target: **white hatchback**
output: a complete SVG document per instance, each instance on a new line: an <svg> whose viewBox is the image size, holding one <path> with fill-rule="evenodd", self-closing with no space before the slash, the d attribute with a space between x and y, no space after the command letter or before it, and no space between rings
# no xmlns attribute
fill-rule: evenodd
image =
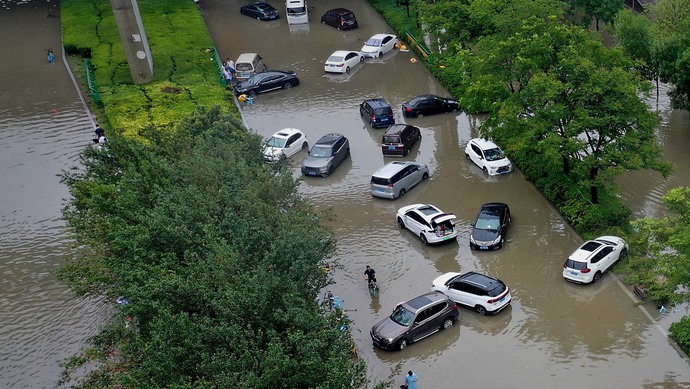
<svg viewBox="0 0 690 389"><path fill-rule="evenodd" d="M457 229L455 225L456 215L445 213L435 206L426 204L413 204L399 209L396 216L397 221L401 228L406 228L421 239L424 244L438 243L451 240L456 239L457 235Z"/></svg>
<svg viewBox="0 0 690 389"><path fill-rule="evenodd" d="M277 132L270 138L266 141L263 154L266 161L275 162L284 157L289 157L304 149L308 148L308 142L305 134L299 130L292 128L286 128Z"/></svg>
<svg viewBox="0 0 690 389"><path fill-rule="evenodd" d="M450 272L437 277L432 283L431 290L441 292L457 303L474 310L483 315L497 313L509 305L512 299L509 288L499 279L475 272L462 273Z"/></svg>
<svg viewBox="0 0 690 389"><path fill-rule="evenodd" d="M488 140L478 138L474 138L469 141L466 147L465 152L466 158L474 163L487 174L492 175L506 174L512 171L512 164L501 149L493 142Z"/></svg>
<svg viewBox="0 0 690 389"><path fill-rule="evenodd" d="M350 70L364 61L364 57L359 52L339 50L334 52L326 61L324 68L325 72L334 73L350 73Z"/></svg>
<svg viewBox="0 0 690 389"><path fill-rule="evenodd" d="M364 57L371 58L379 58L388 52L394 49L397 43L399 42L397 37L395 35L387 34L376 34L366 41L364 45L360 51Z"/></svg>
<svg viewBox="0 0 690 389"><path fill-rule="evenodd" d="M604 273L612 267L619 259L623 258L627 255L628 245L623 239L615 236L602 236L593 240L587 241L571 254L563 266L563 276L566 280L579 283L589 283L598 281Z"/></svg>

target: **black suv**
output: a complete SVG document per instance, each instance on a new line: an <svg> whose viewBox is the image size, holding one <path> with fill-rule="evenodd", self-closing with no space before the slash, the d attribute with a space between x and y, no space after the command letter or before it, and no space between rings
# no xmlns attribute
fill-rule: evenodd
<svg viewBox="0 0 690 389"><path fill-rule="evenodd" d="M333 173L338 166L350 155L350 148L348 139L340 133L330 133L322 137L313 145L308 157L304 162L301 167L302 174L306 176L320 176L325 177Z"/></svg>
<svg viewBox="0 0 690 389"><path fill-rule="evenodd" d="M394 124L389 127L383 136L381 145L383 156L406 156L414 145L421 139L421 133L418 127L404 124Z"/></svg>
<svg viewBox="0 0 690 389"><path fill-rule="evenodd" d="M360 113L369 123L372 128L385 127L389 126L395 123L395 120L393 112L389 103L382 98L375 98L366 100L360 104Z"/></svg>
<svg viewBox="0 0 690 389"><path fill-rule="evenodd" d="M471 249L489 250L500 249L505 242L508 228L511 222L510 210L507 204L496 202L494 203L488 203L483 205L480 210L476 220L472 225L472 230L470 236L470 245Z"/></svg>
<svg viewBox="0 0 690 389"><path fill-rule="evenodd" d="M441 292L432 291L424 294L402 303L398 304L392 314L372 327L370 334L374 345L383 349L400 350L404 349L409 343L413 343L441 330L451 327L459 317L458 306Z"/></svg>
<svg viewBox="0 0 690 389"><path fill-rule="evenodd" d="M327 24L340 30L354 29L358 27L358 23L354 13L347 9L343 8L336 8L328 11L323 15L321 19L321 23Z"/></svg>

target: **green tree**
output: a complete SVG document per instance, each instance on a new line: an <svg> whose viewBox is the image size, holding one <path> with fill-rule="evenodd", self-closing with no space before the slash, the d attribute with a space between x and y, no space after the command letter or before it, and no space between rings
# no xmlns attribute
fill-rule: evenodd
<svg viewBox="0 0 690 389"><path fill-rule="evenodd" d="M624 270L629 274L627 279L630 283L643 285L654 300L661 303L678 303L687 300L690 296L689 292L690 280L690 187L681 187L670 190L662 199L669 212L669 216L658 218L646 218L638 220L633 223L636 233L629 240L636 249L631 251L639 254L628 257Z"/></svg>
<svg viewBox="0 0 690 389"><path fill-rule="evenodd" d="M601 20L607 23L613 23L616 14L625 7L624 0L569 0L569 2L576 12L582 12L586 16L587 24L588 25L594 17L595 21L596 30L599 31L599 21Z"/></svg>
<svg viewBox="0 0 690 389"><path fill-rule="evenodd" d="M84 362L95 359L102 364L86 378L81 387L174 387L331 388L360 387L366 384L364 363L352 356L353 343L348 331L341 328L348 318L324 312L315 301L319 291L330 282L323 265L335 246L331 232L321 226L311 206L297 194L296 183L285 163L270 167L262 161L260 137L243 128L235 118L223 115L216 109L199 111L179 124L173 134L150 129L143 133L144 142L114 137L104 150L87 150L84 155L85 170L77 169L63 176L74 198L63 212L78 242L90 245L90 253L82 249L63 271L63 276L83 293L126 298L130 303L119 307L119 316L94 339L94 346L69 364L66 377Z"/></svg>

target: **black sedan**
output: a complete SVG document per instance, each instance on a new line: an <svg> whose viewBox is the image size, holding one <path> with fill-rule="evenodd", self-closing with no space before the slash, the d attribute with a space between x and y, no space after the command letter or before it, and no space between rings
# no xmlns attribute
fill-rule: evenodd
<svg viewBox="0 0 690 389"><path fill-rule="evenodd" d="M476 222L472 224L472 231L470 237L470 245L471 249L490 250L501 248L505 241L508 227L511 221L510 211L508 205L504 203L487 203L482 206L477 218Z"/></svg>
<svg viewBox="0 0 690 389"><path fill-rule="evenodd" d="M256 18L263 21L274 20L279 18L279 14L277 10L272 6L268 3L264 2L258 2L248 5L242 6L240 10L241 14Z"/></svg>
<svg viewBox="0 0 690 389"><path fill-rule="evenodd" d="M402 104L402 112L405 117L416 117L421 115L424 116L441 113L451 112L459 109L459 101L442 97L435 95L429 94L418 96L409 101Z"/></svg>
<svg viewBox="0 0 690 389"><path fill-rule="evenodd" d="M261 93L263 93L279 89L288 89L299 84L299 80L294 71L269 70L255 74L245 81L237 84L235 87L235 95L239 96L245 94L252 96Z"/></svg>

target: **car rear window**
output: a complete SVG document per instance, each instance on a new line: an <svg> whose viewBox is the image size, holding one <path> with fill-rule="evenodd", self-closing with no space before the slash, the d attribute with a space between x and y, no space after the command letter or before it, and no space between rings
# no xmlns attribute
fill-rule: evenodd
<svg viewBox="0 0 690 389"><path fill-rule="evenodd" d="M384 185L386 186L390 184L390 179L380 177L372 176L371 183L378 185Z"/></svg>
<svg viewBox="0 0 690 389"><path fill-rule="evenodd" d="M334 62L338 63L343 61L344 57L340 56L330 56L327 61L328 62Z"/></svg>
<svg viewBox="0 0 690 389"><path fill-rule="evenodd" d="M348 14L344 14L343 13L342 18L346 20L350 20L355 18L355 15L352 13L346 13Z"/></svg>
<svg viewBox="0 0 690 389"><path fill-rule="evenodd" d="M236 63L236 70L241 71L245 71L252 70L252 68L251 64L247 63Z"/></svg>
<svg viewBox="0 0 690 389"><path fill-rule="evenodd" d="M392 114L392 112L391 108L385 107L387 108L378 108L374 110L374 113L377 115L385 115Z"/></svg>
<svg viewBox="0 0 690 389"><path fill-rule="evenodd" d="M492 297L496 297L500 295L504 292L505 292L506 288L505 284L501 282L493 281L491 284L487 285L489 290L487 291L488 296Z"/></svg>
<svg viewBox="0 0 690 389"><path fill-rule="evenodd" d="M583 270L587 268L587 264L584 262L580 262L569 259L566 262L566 267L577 270Z"/></svg>
<svg viewBox="0 0 690 389"><path fill-rule="evenodd" d="M389 135L388 135L383 137L383 143L400 143L400 137L396 135L393 136Z"/></svg>

